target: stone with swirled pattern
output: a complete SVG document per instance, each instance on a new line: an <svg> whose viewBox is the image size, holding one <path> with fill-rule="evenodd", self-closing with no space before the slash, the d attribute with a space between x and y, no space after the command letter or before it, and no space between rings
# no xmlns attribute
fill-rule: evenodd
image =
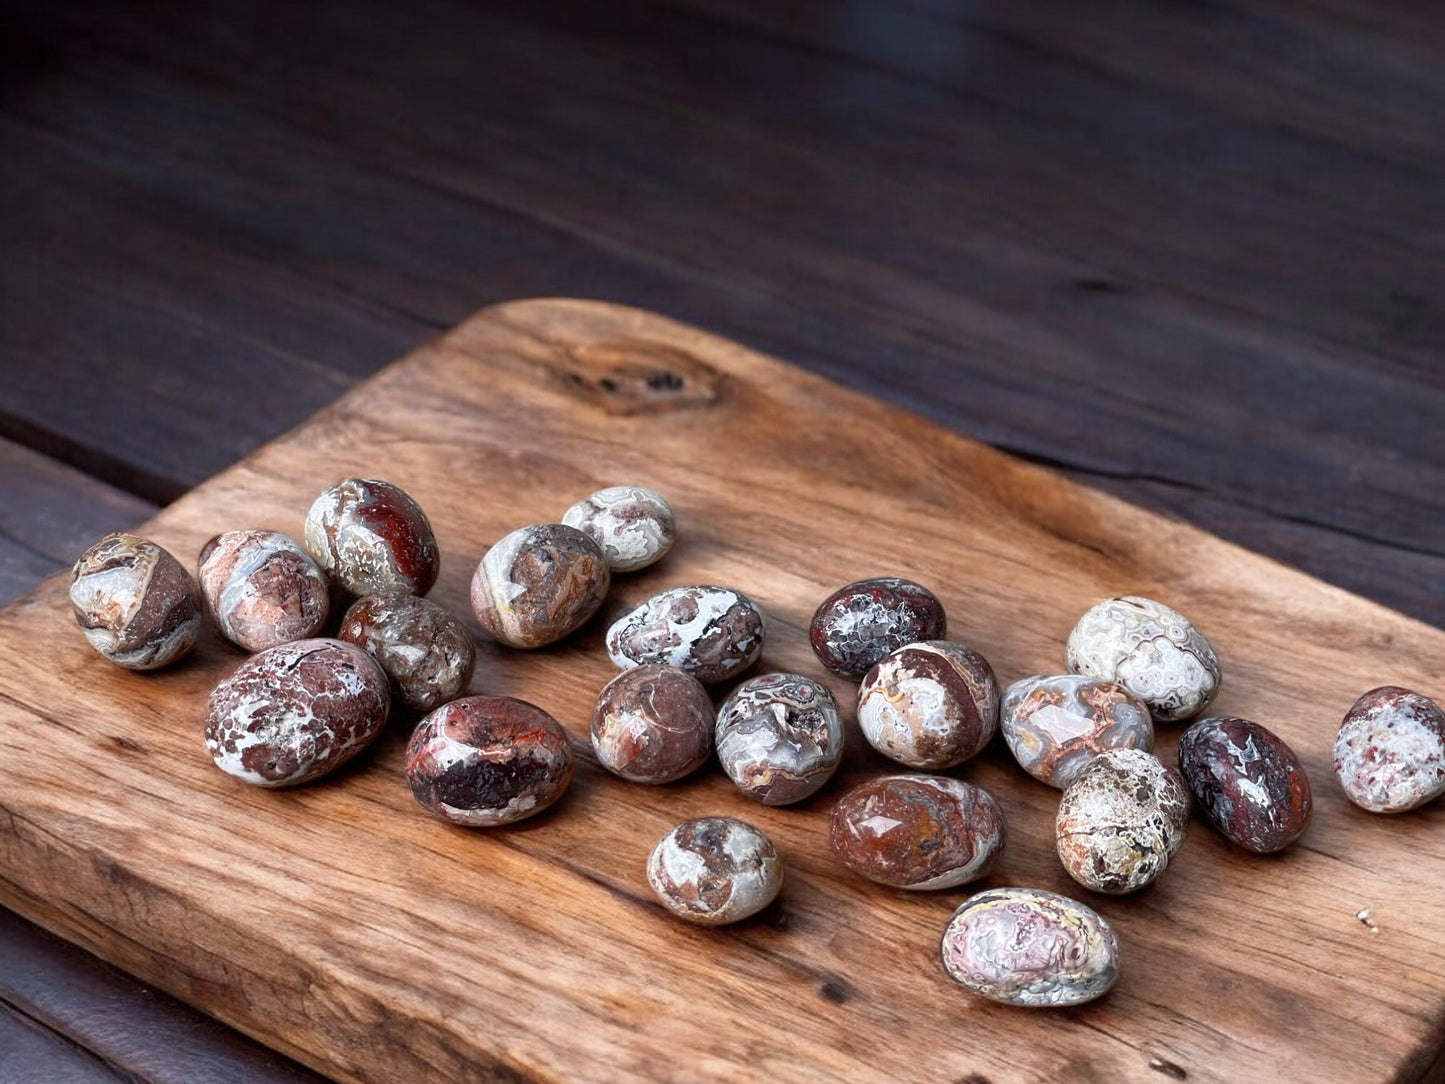
<svg viewBox="0 0 1445 1084"><path fill-rule="evenodd" d="M649 884L663 905L675 916L690 922L712 926L740 921L759 912L777 896L783 881L783 867L773 843L758 828L731 817L704 817L683 822L665 834L650 853L646 870Z"/></svg>
<svg viewBox="0 0 1445 1084"><path fill-rule="evenodd" d="M151 541L132 534L114 532L89 547L74 564L70 578L69 597L76 622L94 649L115 664L134 671L161 668L185 656L194 647L202 621L202 600L194 582L173 555Z"/></svg>
<svg viewBox="0 0 1445 1084"><path fill-rule="evenodd" d="M1065 667L1072 672L1119 683L1145 703L1157 721L1172 722L1190 719L1207 707L1218 691L1221 678L1220 662L1210 642L1192 622L1171 607L1140 596L1122 596L1100 601L1083 614L1068 637Z"/></svg>
<svg viewBox="0 0 1445 1084"><path fill-rule="evenodd" d="M1035 676L1017 681L1004 692L1000 714L1000 730L1019 765L1041 782L1061 789L1068 786L1095 756L1111 748L1152 750L1155 736L1149 708L1118 683L1073 674Z"/></svg>
<svg viewBox="0 0 1445 1084"><path fill-rule="evenodd" d="M426 595L437 579L441 558L432 528L420 505L401 488L387 481L348 477L319 494L307 512L304 535L305 546L319 565L353 595L400 593Z"/></svg>
<svg viewBox="0 0 1445 1084"><path fill-rule="evenodd" d="M1082 1004L1104 995L1115 983L1119 973L1119 943L1108 923L1092 909L1070 898L1039 889L1008 887L984 891L963 902L948 922L941 943L941 960L948 975L972 992L1005 1004L1027 1007L1064 1007Z"/></svg>
<svg viewBox="0 0 1445 1084"><path fill-rule="evenodd" d="M909 767L937 770L952 767L969 759L985 748L999 727L999 692L992 668L981 654L959 642L931 641L903 646L872 667L860 685L857 719L867 742L882 754Z"/></svg>
<svg viewBox="0 0 1445 1084"><path fill-rule="evenodd" d="M744 793L768 805L784 805L804 800L824 785L838 767L843 752L843 732L834 696L824 685L802 675L779 673L760 675L741 684L720 707L716 727L717 756L727 774Z"/></svg>
<svg viewBox="0 0 1445 1084"><path fill-rule="evenodd" d="M512 648L531 649L551 644L578 629L596 613L604 599L610 583L610 569L600 547L589 535L564 524L538 524L512 531L494 544L481 559L471 582L470 596L472 608L483 631L494 640Z"/></svg>
<svg viewBox="0 0 1445 1084"><path fill-rule="evenodd" d="M696 770L711 754L716 715L706 688L689 673L662 664L649 664L621 672L600 691L591 721L591 740L602 767L629 781L653 784L671 782Z"/></svg>
<svg viewBox="0 0 1445 1084"><path fill-rule="evenodd" d="M834 852L847 867L867 878L896 888L924 890L951 888L980 878L994 865L1006 840L1003 813L988 792L972 784L945 776L895 774L875 778L850 789L837 800L831 821L830 843Z"/></svg>
<svg viewBox="0 0 1445 1084"><path fill-rule="evenodd" d="M404 772L413 795L420 805L438 818L467 827L491 827L510 824L538 814L555 803L567 789L573 777L573 758L566 732L553 716L534 704L511 697L473 696L451 701L424 717L414 730L406 750Z"/></svg>
<svg viewBox="0 0 1445 1084"><path fill-rule="evenodd" d="M671 550L675 537L675 516L668 502L657 493L637 486L612 486L597 491L568 508L561 519L564 524L575 527L591 536L600 546L613 572L636 571L656 563Z"/></svg>

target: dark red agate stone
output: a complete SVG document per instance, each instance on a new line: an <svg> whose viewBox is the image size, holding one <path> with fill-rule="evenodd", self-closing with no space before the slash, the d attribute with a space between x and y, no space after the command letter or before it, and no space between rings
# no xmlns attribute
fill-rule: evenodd
<svg viewBox="0 0 1445 1084"><path fill-rule="evenodd" d="M474 696L448 702L422 720L414 731L406 752L405 773L414 797L426 809L441 818L464 826L487 827L512 823L540 812L556 801L568 787L573 773L573 760L566 732L551 715L531 703L508 697Z"/></svg>
<svg viewBox="0 0 1445 1084"><path fill-rule="evenodd" d="M1282 739L1258 723L1234 717L1211 717L1196 722L1183 733L1179 746L1179 766L1200 808L1214 828L1236 845L1256 853L1272 853L1286 848L1306 830L1312 815L1311 785L1297 756Z"/></svg>
<svg viewBox="0 0 1445 1084"><path fill-rule="evenodd" d="M814 613L809 634L814 652L826 668L843 677L860 678L887 655L908 644L945 638L946 618L941 601L924 587L912 581L896 577L883 577L850 583L829 596Z"/></svg>

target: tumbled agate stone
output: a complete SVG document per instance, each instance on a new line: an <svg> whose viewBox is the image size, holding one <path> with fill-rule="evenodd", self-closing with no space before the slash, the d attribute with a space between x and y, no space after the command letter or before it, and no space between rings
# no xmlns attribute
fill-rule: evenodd
<svg viewBox="0 0 1445 1084"><path fill-rule="evenodd" d="M1014 683L1004 693L1000 714L1000 730L1017 763L1037 780L1061 789L1068 786L1094 757L1108 749L1121 748L1152 750L1155 736L1149 708L1119 684L1101 679L1068 674L1034 676Z"/></svg>
<svg viewBox="0 0 1445 1084"><path fill-rule="evenodd" d="M1189 719L1207 707L1217 693L1221 677L1219 660L1206 637L1183 614L1159 602L1138 596L1122 596L1098 602L1082 616L1070 634L1066 645L1066 668L1072 672L1119 683L1146 704L1156 720L1169 723Z"/></svg>
<svg viewBox="0 0 1445 1084"><path fill-rule="evenodd" d="M1415 691L1387 685L1367 692L1346 712L1333 746L1333 768L1348 798L1357 805L1371 812L1396 813L1416 808L1445 793L1445 715L1436 703Z"/></svg>
<svg viewBox="0 0 1445 1084"><path fill-rule="evenodd" d="M843 731L834 697L826 687L806 676L780 673L759 676L742 683L719 709L716 727L717 755L726 773L743 792L767 805L784 805L803 800L821 788L839 766L843 750Z"/></svg>
<svg viewBox="0 0 1445 1084"><path fill-rule="evenodd" d="M761 831L741 820L721 816L698 818L684 822L666 833L653 848L647 863L647 879L658 899L673 915L695 924L720 925L739 921L758 913L777 896L783 881L783 866L772 843Z"/></svg>
<svg viewBox="0 0 1445 1084"><path fill-rule="evenodd" d="M941 960L949 976L973 992L1000 1003L1027 1007L1066 1007L1084 1003L1104 995L1114 984L1119 974L1119 952L1116 938L1108 923L1092 909L1068 897L1038 889L1011 887L987 890L970 898L957 909L945 928L941 945Z"/></svg>
<svg viewBox="0 0 1445 1084"><path fill-rule="evenodd" d="M1188 829L1191 807L1190 792L1179 772L1147 752L1134 749L1110 749L1096 756L1064 791L1055 820L1056 850L1066 871L1079 883L1099 893L1122 894L1139 890L1159 878L1182 845Z"/></svg>

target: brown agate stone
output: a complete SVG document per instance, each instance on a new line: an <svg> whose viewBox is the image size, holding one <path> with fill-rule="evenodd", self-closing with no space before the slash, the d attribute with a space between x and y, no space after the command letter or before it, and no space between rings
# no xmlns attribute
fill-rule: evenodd
<svg viewBox="0 0 1445 1084"><path fill-rule="evenodd" d="M283 643L315 636L324 626L329 613L329 585L323 572L299 544L281 532L266 530L229 531L211 539L201 551L198 568L201 591L207 607L224 635L246 651L257 652Z"/></svg>
<svg viewBox="0 0 1445 1084"><path fill-rule="evenodd" d="M475 662L475 646L465 625L445 608L429 600L413 595L370 595L355 601L344 616L337 638L363 648L378 661L404 704L415 711L430 711L462 694L471 680Z"/></svg>
<svg viewBox="0 0 1445 1084"><path fill-rule="evenodd" d="M610 584L610 567L601 549L589 535L564 524L539 524L515 530L494 544L479 563L471 583L471 606L485 634L509 647L528 649L544 646L567 636L589 620L601 605Z"/></svg>
<svg viewBox="0 0 1445 1084"><path fill-rule="evenodd" d="M859 726L870 745L886 756L912 768L947 769L973 757L989 743L998 728L999 694L992 667L982 655L959 642L931 641L904 646L876 664L861 683L857 713Z"/></svg>
<svg viewBox="0 0 1445 1084"><path fill-rule="evenodd" d="M316 498L308 512L305 527L305 546L323 569L354 595L397 593L424 595L434 585L441 565L438 547L430 524L420 506L402 489L386 481L348 478L327 489Z"/></svg>
<svg viewBox="0 0 1445 1084"><path fill-rule="evenodd" d="M508 697L474 696L451 701L424 718L414 731L406 750L405 773L415 800L437 817L463 826L488 827L513 823L541 812L563 795L573 776L573 759L566 732L551 715L531 703Z"/></svg>
<svg viewBox="0 0 1445 1084"><path fill-rule="evenodd" d="M729 777L746 794L768 805L784 805L803 800L821 788L838 768L843 750L843 733L835 699L827 687L802 675L778 673L758 676L740 684L719 709L715 735L719 760Z"/></svg>
<svg viewBox="0 0 1445 1084"><path fill-rule="evenodd" d="M837 801L831 822L830 843L835 854L849 868L870 879L894 887L917 890L940 889L962 885L987 873L997 858L1006 839L1002 812L988 793L973 785L950 777L900 774L873 779L849 790Z"/></svg>
<svg viewBox="0 0 1445 1084"><path fill-rule="evenodd" d="M383 729L390 704L388 680L372 657L351 644L329 639L307 639L279 645L248 658L212 692L207 709L205 742L218 768L244 781L262 787L283 787L307 782L330 773L363 751Z"/></svg>
<svg viewBox="0 0 1445 1084"><path fill-rule="evenodd" d="M591 720L591 739L601 765L629 782L666 783L691 773L707 759L712 750L715 714L710 697L700 682L687 673L661 664L649 664L623 672L603 687Z"/></svg>
<svg viewBox="0 0 1445 1084"><path fill-rule="evenodd" d="M1185 731L1178 746L1179 766L1195 798L1214 828L1236 845L1256 853L1271 853L1284 849L1302 835L1310 822L1312 811L1311 787L1302 765L1290 747L1275 734L1253 721L1230 717L1211 717L1196 722Z"/></svg>
<svg viewBox="0 0 1445 1084"><path fill-rule="evenodd" d="M168 552L149 540L127 533L113 533L95 543L83 553L72 568L69 593L75 620L93 647L107 659L127 669L146 670L162 667L186 655L194 646L201 624L202 603L198 590L183 566Z"/></svg>

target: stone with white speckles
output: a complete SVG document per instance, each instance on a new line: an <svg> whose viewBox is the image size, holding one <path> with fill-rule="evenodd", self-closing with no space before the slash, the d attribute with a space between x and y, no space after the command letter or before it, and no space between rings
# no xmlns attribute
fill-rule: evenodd
<svg viewBox="0 0 1445 1084"><path fill-rule="evenodd" d="M353 645L330 639L307 639L272 647L247 659L212 691L206 717L205 742L218 768L246 782L263 787L280 787L306 783L332 772L363 751L383 729L390 704L388 678L371 656Z"/></svg>
<svg viewBox="0 0 1445 1084"><path fill-rule="evenodd" d="M599 544L613 572L636 571L656 563L672 548L675 537L675 520L673 510L665 499L655 492L637 486L612 486L597 491L573 505L564 514L561 521L588 534Z"/></svg>
<svg viewBox="0 0 1445 1084"><path fill-rule="evenodd" d="M471 605L485 635L512 648L533 649L556 642L584 625L600 608L610 584L610 569L601 549L591 537L565 524L538 524L514 530L491 546L477 567L470 588Z"/></svg>
<svg viewBox="0 0 1445 1084"><path fill-rule="evenodd" d="M71 573L69 592L74 618L94 650L117 665L134 671L161 668L185 656L194 647L202 621L202 601L193 581L173 555L151 541L132 534L114 532L89 547L76 562Z"/></svg>
<svg viewBox="0 0 1445 1084"><path fill-rule="evenodd" d="M205 603L224 636L248 652L258 652L287 642L316 636L325 625L329 612L329 587L325 574L300 544L281 532L269 530L239 530L222 533L209 541L199 555L198 578Z"/></svg>
<svg viewBox="0 0 1445 1084"><path fill-rule="evenodd" d="M835 699L827 687L803 675L779 673L760 675L739 685L719 709L716 728L717 755L726 773L744 793L768 805L784 805L804 800L823 786L838 767L843 753L843 731Z"/></svg>
<svg viewBox="0 0 1445 1084"><path fill-rule="evenodd" d="M538 814L555 803L567 789L573 776L573 758L566 732L551 714L528 702L509 697L471 696L449 702L422 719L414 731L406 749L405 775L416 801L438 818L467 827L491 827L510 824Z"/></svg>
<svg viewBox="0 0 1445 1084"><path fill-rule="evenodd" d="M1119 683L1148 706L1156 721L1173 722L1190 719L1207 707L1218 691L1221 675L1219 661L1209 641L1195 625L1177 611L1157 601L1136 596L1122 596L1101 601L1085 612L1069 635L1066 648L1066 668L1072 672Z"/></svg>
<svg viewBox="0 0 1445 1084"><path fill-rule="evenodd" d="M887 656L906 645L923 641L940 641L946 636L946 616L941 602L930 590L913 581L898 577L881 577L849 583L836 591L819 605L810 623L809 638L816 656L829 671L858 680Z"/></svg>
<svg viewBox="0 0 1445 1084"><path fill-rule="evenodd" d="M739 676L758 659L764 645L764 629L760 609L742 592L725 586L701 585L672 588L654 596L615 622L605 635L608 654L616 666L625 669L650 663L661 663L686 671L707 685Z"/></svg>
<svg viewBox="0 0 1445 1084"><path fill-rule="evenodd" d="M686 821L667 832L654 847L647 862L647 880L658 898L672 914L689 922L711 925L734 923L757 914L779 894L783 879L783 866L771 841L755 827L731 817L705 817Z"/></svg>
<svg viewBox="0 0 1445 1084"><path fill-rule="evenodd" d="M1363 809L1379 813L1398 813L1422 806L1445 793L1445 714L1435 702L1418 693L1396 686L1384 686L1365 693L1344 716L1333 746L1333 767L1348 798Z"/></svg>
<svg viewBox="0 0 1445 1084"><path fill-rule="evenodd" d="M1190 792L1179 772L1144 750L1122 748L1107 750L1094 757L1065 790L1056 816L1056 850L1067 873L1086 888L1109 894L1123 894L1141 889L1159 878L1182 845L1188 828L1191 807Z"/></svg>
<svg viewBox="0 0 1445 1084"><path fill-rule="evenodd" d="M874 881L894 887L913 890L932 890L956 887L985 875L997 860L1006 839L1002 810L988 793L977 786L951 777L916 774L896 774L879 777L855 786L837 800L830 824L830 846L842 862L855 872Z"/></svg>
<svg viewBox="0 0 1445 1084"><path fill-rule="evenodd" d="M1277 734L1249 720L1232 717L1212 717L1196 721L1181 736L1178 752L1180 770L1211 825L1228 840L1247 851L1264 854L1284 850L1304 833L1312 817L1312 797L1310 784L1302 764L1291 748Z"/></svg>
<svg viewBox="0 0 1445 1084"><path fill-rule="evenodd" d="M1039 889L1010 887L987 890L972 897L959 906L943 931L940 960L949 976L973 992L1000 1003L1025 1007L1068 1007L1094 1000L1110 990L1119 976L1119 943L1108 923L1092 909L1073 899Z"/></svg>

